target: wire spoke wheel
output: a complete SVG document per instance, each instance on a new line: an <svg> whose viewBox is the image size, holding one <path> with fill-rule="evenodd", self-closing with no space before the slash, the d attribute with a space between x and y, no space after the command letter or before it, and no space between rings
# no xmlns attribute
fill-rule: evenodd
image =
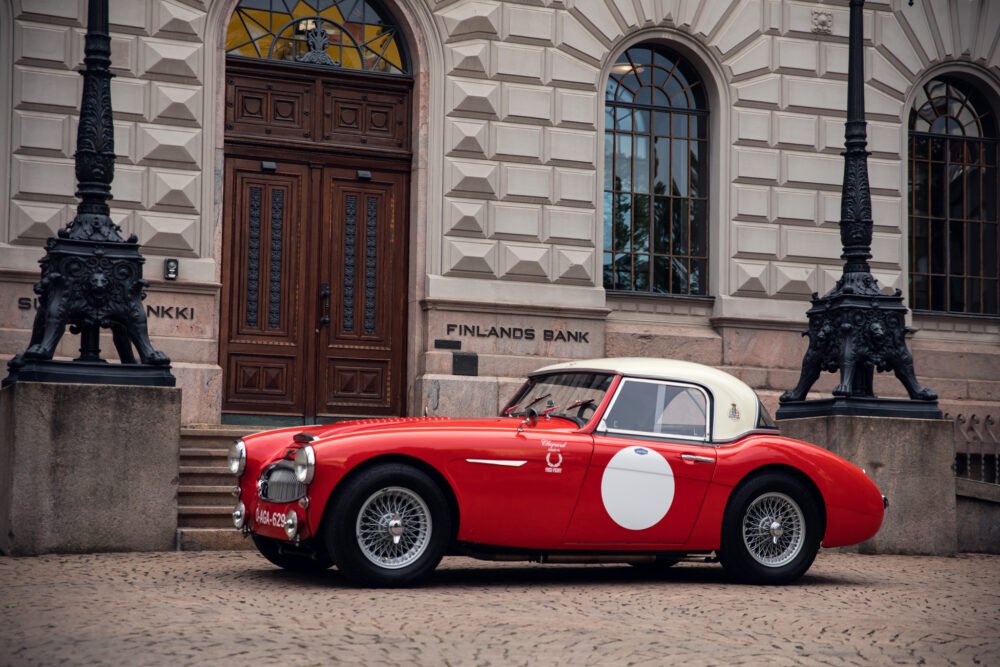
<svg viewBox="0 0 1000 667"><path fill-rule="evenodd" d="M357 514L356 535L358 547L366 559L380 568L391 569L405 568L421 558L431 541L432 527L431 512L426 502L412 490L397 485L381 489L370 495L362 504Z"/></svg>
<svg viewBox="0 0 1000 667"><path fill-rule="evenodd" d="M806 523L802 509L789 495L777 492L770 492L761 495L754 499L747 508L743 516L742 529L743 540L747 550L753 559L762 565L774 568L783 566L793 561L800 553L805 543Z"/></svg>

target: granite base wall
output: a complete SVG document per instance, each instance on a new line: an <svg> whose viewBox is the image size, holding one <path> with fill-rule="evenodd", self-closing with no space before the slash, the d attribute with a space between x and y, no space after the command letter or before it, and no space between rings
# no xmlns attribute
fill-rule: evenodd
<svg viewBox="0 0 1000 667"><path fill-rule="evenodd" d="M783 435L820 445L864 469L889 499L890 504L881 529L875 537L855 547L862 553L952 555L957 551L955 482L953 469L952 423L947 420L928 420L832 416L783 420L779 424Z"/></svg>
<svg viewBox="0 0 1000 667"><path fill-rule="evenodd" d="M1000 554L1000 501L959 495L957 499L957 532L958 550L962 552L970 552Z"/></svg>
<svg viewBox="0 0 1000 667"><path fill-rule="evenodd" d="M177 524L178 457L181 415L181 389L174 388L20 382L0 390L0 552L11 555L32 555L52 553L173 550Z"/></svg>

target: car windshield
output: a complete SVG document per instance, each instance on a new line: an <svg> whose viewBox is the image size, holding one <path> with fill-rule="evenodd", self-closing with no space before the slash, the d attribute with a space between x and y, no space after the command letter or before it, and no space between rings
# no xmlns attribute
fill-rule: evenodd
<svg viewBox="0 0 1000 667"><path fill-rule="evenodd" d="M502 414L510 416L524 416L530 409L539 414L565 418L581 426L593 415L611 384L614 375L605 373L583 372L567 372L532 377L517 393L504 409Z"/></svg>

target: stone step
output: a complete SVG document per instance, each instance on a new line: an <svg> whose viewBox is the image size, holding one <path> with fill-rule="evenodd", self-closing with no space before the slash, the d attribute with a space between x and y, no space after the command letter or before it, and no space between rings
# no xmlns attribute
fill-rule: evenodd
<svg viewBox="0 0 1000 667"><path fill-rule="evenodd" d="M223 468L228 470L228 448L186 447L180 447L180 462L182 466L207 467L216 467Z"/></svg>
<svg viewBox="0 0 1000 667"><path fill-rule="evenodd" d="M227 528L182 527L177 529L177 549L183 551L220 550L254 550L253 542L230 524Z"/></svg>
<svg viewBox="0 0 1000 667"><path fill-rule="evenodd" d="M235 484L236 479L229 471L228 467L218 466L192 466L180 465L179 470L180 484L185 486L202 485L224 486L227 485L231 486Z"/></svg>
<svg viewBox="0 0 1000 667"><path fill-rule="evenodd" d="M224 549L244 549L251 546L232 525L231 514L236 502L230 492L237 481L229 471L227 461L229 448L236 439L262 429L254 427L248 427L195 424L181 428L178 499L178 548L185 550Z"/></svg>
<svg viewBox="0 0 1000 667"><path fill-rule="evenodd" d="M214 505L178 505L178 528L226 528L233 529L232 518L233 505L228 506Z"/></svg>
<svg viewBox="0 0 1000 667"><path fill-rule="evenodd" d="M260 428L201 425L190 425L181 428L181 436L180 445L181 449L220 449L226 452L235 440L261 430Z"/></svg>
<svg viewBox="0 0 1000 667"><path fill-rule="evenodd" d="M235 506L236 500L232 494L235 483L235 479L233 484L227 485L217 485L205 484L187 485L183 484L178 487L178 506L221 506L231 508Z"/></svg>

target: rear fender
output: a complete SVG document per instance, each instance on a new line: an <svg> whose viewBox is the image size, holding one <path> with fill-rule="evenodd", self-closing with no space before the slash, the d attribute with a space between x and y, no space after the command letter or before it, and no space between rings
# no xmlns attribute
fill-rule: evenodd
<svg viewBox="0 0 1000 667"><path fill-rule="evenodd" d="M708 490L701 514L692 534L690 547L700 549L718 549L721 537L721 529L727 503L734 489L752 476L767 470L785 470L801 479L815 490L825 515L823 546L828 547L857 543L873 536L881 525L883 510L880 493L875 485L859 468L830 452L814 445L776 436L762 436L719 448L716 471Z"/></svg>

